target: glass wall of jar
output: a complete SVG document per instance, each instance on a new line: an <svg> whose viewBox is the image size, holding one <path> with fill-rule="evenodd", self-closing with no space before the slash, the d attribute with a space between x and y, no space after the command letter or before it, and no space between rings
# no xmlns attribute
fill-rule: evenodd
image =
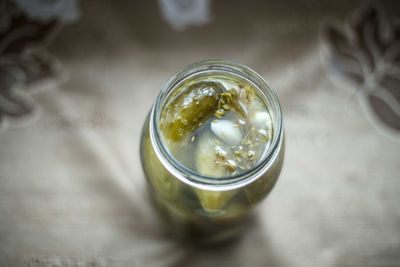
<svg viewBox="0 0 400 267"><path fill-rule="evenodd" d="M269 194L280 174L284 155L284 136L281 109L277 98L271 87L259 75L249 68L238 63L224 60L208 60L195 63L183 68L165 83L143 126L140 149L142 165L148 182L151 196L157 210L170 229L184 237L206 242L222 240L235 235L245 229L248 216L256 205Z"/></svg>

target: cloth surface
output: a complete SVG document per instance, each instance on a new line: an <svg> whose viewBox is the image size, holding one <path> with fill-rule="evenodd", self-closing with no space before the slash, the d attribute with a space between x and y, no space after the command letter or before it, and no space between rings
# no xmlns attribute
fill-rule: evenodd
<svg viewBox="0 0 400 267"><path fill-rule="evenodd" d="M3 126L0 136L0 266L300 266L400 266L400 152L399 134L396 127L396 105L388 105L384 115L376 111L368 97L372 91L364 91L365 82L358 82L353 66L343 59L360 53L347 53L345 39L340 33L350 32L346 25L364 5L357 1L254 1L250 6L241 1L210 1L212 21L208 24L176 31L163 21L156 1L105 1L86 0L81 3L81 19L74 24L63 27L47 50L61 66L56 84L45 90L27 91L29 102L14 101L15 107L0 102ZM238 241L220 247L196 248L181 244L164 233L149 203L139 156L139 143L142 124L163 83L181 67L196 61L211 58L231 59L249 66L265 78L276 91L283 110L286 139L286 154L281 176L268 198L258 206L256 221ZM399 1L380 1L379 10L386 12L384 16L358 16L365 19L351 27L357 34L359 24L372 25L383 17L398 20L400 8ZM392 82L391 97L398 95L396 57L393 57ZM23 119L32 109L36 115L28 120ZM4 99L16 99L1 91ZM396 42L397 34L388 41Z"/></svg>

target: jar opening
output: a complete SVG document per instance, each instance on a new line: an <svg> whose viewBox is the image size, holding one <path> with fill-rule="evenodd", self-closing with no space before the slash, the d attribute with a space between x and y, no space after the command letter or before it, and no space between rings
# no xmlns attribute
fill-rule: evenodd
<svg viewBox="0 0 400 267"><path fill-rule="evenodd" d="M152 109L150 120L150 136L157 155L167 169L183 182L199 187L219 186L232 186L256 179L258 174L265 171L269 163L276 155L277 148L281 145L282 135L282 117L279 102L275 94L272 89L264 79L251 69L245 66L235 62L223 60L205 60L189 65L180 70L165 83ZM257 90L258 97L261 99L267 108L272 122L272 135L268 143L269 148L264 151L255 165L241 173L217 177L198 172L179 161L171 152L167 147L162 137L160 127L163 108L167 105L169 101L183 85L195 80L207 80L208 77L230 77L250 85Z"/></svg>

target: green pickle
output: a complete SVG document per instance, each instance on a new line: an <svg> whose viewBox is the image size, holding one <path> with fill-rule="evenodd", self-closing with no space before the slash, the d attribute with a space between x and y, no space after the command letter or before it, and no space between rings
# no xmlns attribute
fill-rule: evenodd
<svg viewBox="0 0 400 267"><path fill-rule="evenodd" d="M165 108L162 123L160 127L162 130L165 137L174 141L180 141L196 129L211 116L216 110L218 102L220 98L220 94L223 93L222 87L219 83L207 81L203 81L191 85L183 92L179 95L175 97L173 101Z"/></svg>
<svg viewBox="0 0 400 267"><path fill-rule="evenodd" d="M253 181L240 186L224 187L225 181L238 181L252 171L263 168L266 156L273 150L272 141L277 134L271 113L271 108L264 96L254 84L240 77L223 73L190 77L172 88L171 93L166 95L159 107L159 112L150 113L143 129L141 145L141 154L142 164L152 192L153 200L165 219L186 237L193 237L199 240L213 241L220 240L233 235L242 229L250 209L264 198L274 186L281 170L283 158L283 134L279 133L281 135L278 149L274 153L270 166ZM178 178L170 168L165 167L165 152L175 162L173 166L183 170L185 178ZM164 149L155 149L150 132L150 127L155 127L154 131ZM203 186L197 186L185 181L191 176L198 176L205 181ZM155 124L150 123L150 116L158 116L151 119Z"/></svg>

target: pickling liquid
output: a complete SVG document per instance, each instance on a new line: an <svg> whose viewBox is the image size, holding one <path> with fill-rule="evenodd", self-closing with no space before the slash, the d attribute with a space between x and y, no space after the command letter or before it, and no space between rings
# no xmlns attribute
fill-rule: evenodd
<svg viewBox="0 0 400 267"><path fill-rule="evenodd" d="M201 175L218 178L235 176L240 175L255 167L266 154L269 148L273 133L271 119L267 106L262 100L258 91L250 84L243 81L229 79L225 77L208 77L199 78L182 85L168 100L161 113L160 124L162 139L172 156L189 169Z"/></svg>

